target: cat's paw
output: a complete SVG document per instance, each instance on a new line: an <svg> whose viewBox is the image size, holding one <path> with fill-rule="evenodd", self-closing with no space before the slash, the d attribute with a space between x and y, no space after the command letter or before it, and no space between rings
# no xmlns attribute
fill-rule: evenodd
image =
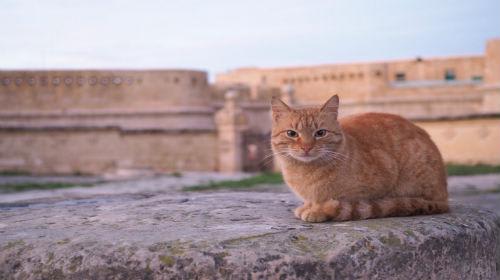
<svg viewBox="0 0 500 280"><path fill-rule="evenodd" d="M323 222L328 220L328 216L322 211L314 210L310 208L306 209L302 212L300 217L303 221L315 223Z"/></svg>
<svg viewBox="0 0 500 280"><path fill-rule="evenodd" d="M301 216L302 214L305 210L310 208L311 206L311 204L309 203L304 203L302 206L298 207L294 210L294 214L296 218L301 219Z"/></svg>

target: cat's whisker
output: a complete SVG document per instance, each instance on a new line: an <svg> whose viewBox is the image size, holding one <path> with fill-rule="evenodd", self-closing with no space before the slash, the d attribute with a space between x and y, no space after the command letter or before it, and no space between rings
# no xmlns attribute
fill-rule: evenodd
<svg viewBox="0 0 500 280"><path fill-rule="evenodd" d="M270 157L266 159L261 161L260 163L268 165L266 164L268 164L274 161L275 159L275 157Z"/></svg>
<svg viewBox="0 0 500 280"><path fill-rule="evenodd" d="M268 165L266 164L268 164L272 162L275 158L279 156L283 156L287 157L288 155L286 151L280 151L282 152L277 152L266 155L261 161L260 163Z"/></svg>
<svg viewBox="0 0 500 280"><path fill-rule="evenodd" d="M348 156L344 154L337 152L324 148L321 151L327 152L331 154L333 154L339 157L346 158L348 158Z"/></svg>
<svg viewBox="0 0 500 280"><path fill-rule="evenodd" d="M348 156L344 154L334 151L331 150L326 148L321 148L320 151L325 152L327 152L335 155L340 157L347 158L348 158Z"/></svg>
<svg viewBox="0 0 500 280"><path fill-rule="evenodd" d="M266 155L265 155L264 159L265 158L278 155L286 154L288 152L284 151L280 151L276 152L273 152Z"/></svg>
<svg viewBox="0 0 500 280"><path fill-rule="evenodd" d="M262 160L266 160L266 159L274 157L281 154L282 153L274 153L266 155L265 155Z"/></svg>
<svg viewBox="0 0 500 280"><path fill-rule="evenodd" d="M275 157L280 156L286 156L288 155L287 151L277 151L279 152L274 152L266 155L260 162L261 164L265 164L266 165L270 163L274 160Z"/></svg>
<svg viewBox="0 0 500 280"><path fill-rule="evenodd" d="M327 154L333 158L345 161L346 160L348 159L346 158L333 153L329 153Z"/></svg>
<svg viewBox="0 0 500 280"><path fill-rule="evenodd" d="M285 155L283 154L270 154L272 155L268 155L261 159L261 161L266 161L273 160L273 159L278 157L281 156Z"/></svg>
<svg viewBox="0 0 500 280"><path fill-rule="evenodd" d="M325 156L339 161L342 162L347 162L345 161L349 158L348 157L342 154L335 152L327 150L324 150L323 152Z"/></svg>
<svg viewBox="0 0 500 280"><path fill-rule="evenodd" d="M347 156L337 153L333 152L331 152L329 153L338 157L345 158L347 158Z"/></svg>

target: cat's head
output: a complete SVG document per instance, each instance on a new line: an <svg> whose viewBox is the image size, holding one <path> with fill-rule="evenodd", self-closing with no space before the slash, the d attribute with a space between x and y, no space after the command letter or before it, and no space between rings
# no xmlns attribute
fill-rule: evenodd
<svg viewBox="0 0 500 280"><path fill-rule="evenodd" d="M325 104L320 107L300 108L292 108L276 97L272 98L272 117L273 121L272 134L272 145L275 155L285 159L291 159L301 162L310 162L318 160L327 161L338 158L338 150L342 143L344 138L339 124L337 120L339 103L339 99L337 95L333 95Z"/></svg>

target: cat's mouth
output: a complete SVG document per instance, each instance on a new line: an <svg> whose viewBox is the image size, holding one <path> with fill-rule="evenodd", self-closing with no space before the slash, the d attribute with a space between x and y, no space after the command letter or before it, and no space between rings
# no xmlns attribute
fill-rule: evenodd
<svg viewBox="0 0 500 280"><path fill-rule="evenodd" d="M299 161L306 162L310 162L315 160L319 158L319 156L317 155L292 155L292 157Z"/></svg>

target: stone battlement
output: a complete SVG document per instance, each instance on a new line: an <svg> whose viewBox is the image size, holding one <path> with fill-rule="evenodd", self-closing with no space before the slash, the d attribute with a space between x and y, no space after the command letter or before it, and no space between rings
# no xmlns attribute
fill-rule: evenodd
<svg viewBox="0 0 500 280"><path fill-rule="evenodd" d="M5 111L57 110L80 109L162 109L172 106L206 106L209 102L209 87L206 73L202 71L188 70L137 70L133 71L121 70L62 70L60 71L0 71L0 110Z"/></svg>
<svg viewBox="0 0 500 280"><path fill-rule="evenodd" d="M338 64L328 64L308 66L292 67L258 68L242 68L233 70L217 75L216 82L227 85L231 84L264 85L271 87L294 86L296 98L299 103L310 102L320 102L327 99L334 93L339 95L342 100L369 101L373 98L387 96L399 96L425 94L432 98L444 94L478 93L483 85L494 84L500 82L500 39L493 39L487 42L484 55L478 56L469 56L434 58L417 57L413 59L377 62Z"/></svg>

